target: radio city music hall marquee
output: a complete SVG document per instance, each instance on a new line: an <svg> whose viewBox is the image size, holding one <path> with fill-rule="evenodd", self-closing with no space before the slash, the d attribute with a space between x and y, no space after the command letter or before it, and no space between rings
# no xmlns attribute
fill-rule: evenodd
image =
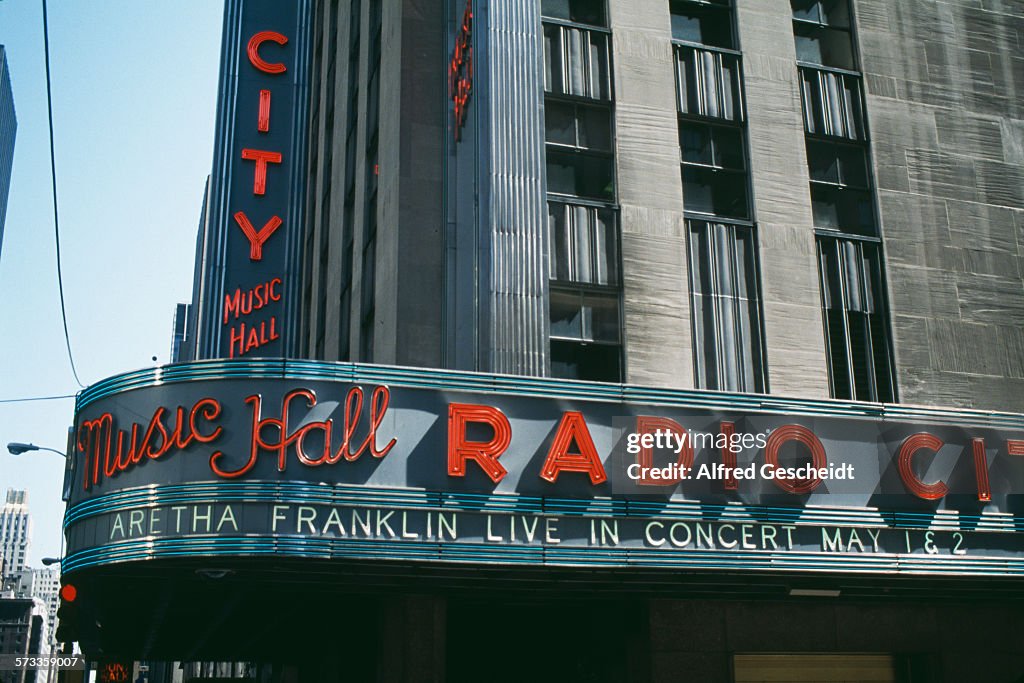
<svg viewBox="0 0 1024 683"><path fill-rule="evenodd" d="M960 562L1015 558L1022 548L1017 533L1005 533L1008 507L1024 488L1024 429L1014 424L986 424L980 414L955 417L903 410L898 417L856 414L855 405L836 402L836 415L820 415L820 403L786 414L757 406L695 408L682 391L676 401L645 402L643 394L601 399L580 388L576 398L546 392L542 380L533 395L523 395L511 377L479 392L477 375L390 369L386 382L374 378L374 367L308 363L321 369L316 374L288 373L304 363L283 360L272 378L233 370L223 378L158 382L81 403L75 427L74 480L68 527L71 555L135 540L158 543L175 539L207 544L236 539L316 538L338 544L339 552L406 556L429 544L428 559L443 560L446 553L536 551L538 562L591 562L594 550L622 554L622 563L657 565L663 553L698 566L714 553L740 553L751 568L777 554L850 555L885 563L938 557ZM653 479L626 476L635 466L707 468L724 473L718 477ZM686 448L657 448L653 440L637 437L658 432L679 445L681 434L765 435L761 438L712 440ZM742 470L779 471L850 469L856 476L839 478L733 477ZM893 522L900 515L919 518L924 512L940 522L914 526ZM175 491L174 499L161 500L163 487ZM333 366L340 379L322 379Z"/></svg>

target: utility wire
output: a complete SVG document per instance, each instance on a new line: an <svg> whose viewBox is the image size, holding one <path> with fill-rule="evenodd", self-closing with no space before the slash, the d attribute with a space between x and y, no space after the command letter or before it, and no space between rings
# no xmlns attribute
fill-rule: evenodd
<svg viewBox="0 0 1024 683"><path fill-rule="evenodd" d="M68 399L75 398L77 395L71 394L69 395L46 396L38 397L32 397L9 399L0 399L0 404L17 403L25 402L42 401Z"/></svg>
<svg viewBox="0 0 1024 683"><path fill-rule="evenodd" d="M79 387L84 387L78 376L73 357L69 335L62 274L57 192L57 185L52 104L49 45L48 38L47 7L46 0L42 0L47 99L52 186L57 275L58 281L63 327L70 367L74 378Z"/></svg>

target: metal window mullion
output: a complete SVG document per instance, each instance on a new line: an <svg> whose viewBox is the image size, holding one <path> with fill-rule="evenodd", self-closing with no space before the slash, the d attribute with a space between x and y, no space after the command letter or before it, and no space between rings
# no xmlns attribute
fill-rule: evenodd
<svg viewBox="0 0 1024 683"><path fill-rule="evenodd" d="M861 299L864 303L865 309L866 343L866 349L869 377L869 398L873 401L877 401L879 397L874 350L874 339L872 333L872 323L870 313L868 309L869 295L868 289L871 285L873 279L867 271L867 264L864 255L864 243L856 243L855 247L858 256L862 282L861 293Z"/></svg>
<svg viewBox="0 0 1024 683"><path fill-rule="evenodd" d="M820 96L820 113L822 120L823 133L826 135L834 135L834 127L830 115L831 108L830 105L830 97L827 85L827 80L824 73L818 71L816 74Z"/></svg>
<svg viewBox="0 0 1024 683"><path fill-rule="evenodd" d="M563 26L559 26L557 32L559 44L559 51L561 56L559 66L561 83L560 84L560 92L564 94L571 94L571 80L569 74L569 42L567 39L567 29Z"/></svg>
<svg viewBox="0 0 1024 683"><path fill-rule="evenodd" d="M697 97L696 98L698 110L697 114L702 115L707 115L707 101L705 83L706 85L707 76L704 69L704 61L700 57L700 50L694 50L694 77Z"/></svg>
<svg viewBox="0 0 1024 683"><path fill-rule="evenodd" d="M842 240L836 240L837 264L839 269L840 301L841 305L845 359L846 359L849 395L851 399L856 400L856 390L853 359L852 354L852 342L850 333L849 316L850 315L848 289L850 285L847 279L846 256L846 251L843 247L844 243Z"/></svg>
<svg viewBox="0 0 1024 683"><path fill-rule="evenodd" d="M725 102L724 93L725 87L723 73L725 68L722 54L714 54L713 59L714 71L713 75L714 83L714 94L717 100L718 110L718 118L727 119L725 115Z"/></svg>
<svg viewBox="0 0 1024 683"><path fill-rule="evenodd" d="M734 295L728 298L733 311L733 356L732 361L735 365L738 384L737 389L743 391L747 389L744 364L740 362L742 355L742 345L743 341L739 319L741 313L739 304L740 300L737 289L739 271L738 266L738 251L736 247L737 238L736 233L736 226L727 224L726 228L729 238L728 242L729 256L729 266L731 270L731 280L733 284Z"/></svg>
<svg viewBox="0 0 1024 683"><path fill-rule="evenodd" d="M717 247L717 242L713 233L719 229L720 225L709 222L706 225L708 231L709 261L710 276L709 281L711 292L710 301L712 309L712 331L714 335L712 342L715 348L715 363L716 389L722 390L724 377L723 364L722 325L723 325L721 311L722 307L721 294L718 284L718 272L721 266L721 260Z"/></svg>
<svg viewBox="0 0 1024 683"><path fill-rule="evenodd" d="M827 261L825 257L825 250L831 240L816 239L819 276L819 286L821 291L823 319L827 355L829 363L828 371L833 396L837 394L836 385L836 378L833 368L834 364L835 350L832 345L831 324L828 313L829 308L827 296L828 284Z"/></svg>
<svg viewBox="0 0 1024 683"><path fill-rule="evenodd" d="M580 34L580 45L584 54L581 55L582 64L581 64L584 82L584 95L594 98L592 77L593 69L591 62L592 55L589 31L582 29L578 29Z"/></svg>

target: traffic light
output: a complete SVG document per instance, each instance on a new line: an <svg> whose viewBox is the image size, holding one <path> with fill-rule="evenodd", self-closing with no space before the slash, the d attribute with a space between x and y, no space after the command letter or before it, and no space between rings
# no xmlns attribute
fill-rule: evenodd
<svg viewBox="0 0 1024 683"><path fill-rule="evenodd" d="M55 639L59 642L68 643L78 640L78 619L79 607L76 603L78 596L77 588L73 584L65 583L61 588L59 594L60 602L57 612L57 627L55 633Z"/></svg>

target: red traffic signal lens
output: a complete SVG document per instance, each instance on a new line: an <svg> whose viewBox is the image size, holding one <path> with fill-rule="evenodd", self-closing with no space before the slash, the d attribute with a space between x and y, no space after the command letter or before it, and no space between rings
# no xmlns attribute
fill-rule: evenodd
<svg viewBox="0 0 1024 683"><path fill-rule="evenodd" d="M65 584L60 590L60 595L61 599L67 602L74 602L77 597L77 590L73 584Z"/></svg>

